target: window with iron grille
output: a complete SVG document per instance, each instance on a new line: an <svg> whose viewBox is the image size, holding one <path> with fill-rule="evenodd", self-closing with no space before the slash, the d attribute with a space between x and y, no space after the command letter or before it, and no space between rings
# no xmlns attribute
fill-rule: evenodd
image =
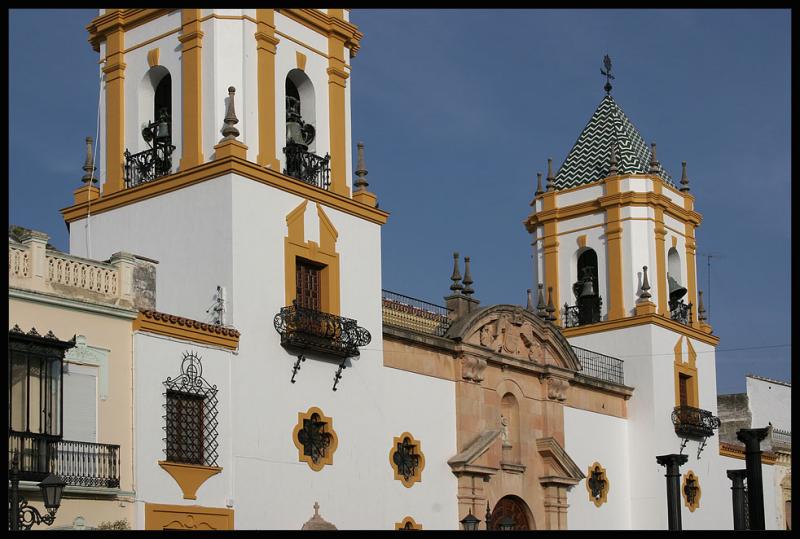
<svg viewBox="0 0 800 539"><path fill-rule="evenodd" d="M165 443L166 461L209 466L216 466L217 454L217 387L209 384L202 376L201 358L193 353L184 353L181 369L181 375L174 379L170 377L164 382L166 402L165 427L166 434Z"/></svg>

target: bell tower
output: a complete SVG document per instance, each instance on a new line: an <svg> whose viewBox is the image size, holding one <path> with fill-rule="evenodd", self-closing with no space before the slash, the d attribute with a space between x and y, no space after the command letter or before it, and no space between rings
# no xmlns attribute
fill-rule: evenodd
<svg viewBox="0 0 800 539"><path fill-rule="evenodd" d="M716 411L716 380L715 349L719 341L706 321L701 292L697 287L695 230L701 222L690 187L685 162L677 182L656 157L656 144L648 145L611 94L610 60L606 57L604 73L608 76L604 96L556 173L549 158L544 189L540 175L530 214L524 223L533 240L534 282L539 286L538 313L559 327L570 344L619 359L624 368L624 384L634 389L628 404L627 428L637 436L628 438L629 474L634 480L629 491L632 528L661 527L662 514L653 511L646 500L660 499L665 494L654 487L661 479L654 464L657 454L689 453L689 466L698 469L697 460L716 462L719 458L712 420Z"/></svg>

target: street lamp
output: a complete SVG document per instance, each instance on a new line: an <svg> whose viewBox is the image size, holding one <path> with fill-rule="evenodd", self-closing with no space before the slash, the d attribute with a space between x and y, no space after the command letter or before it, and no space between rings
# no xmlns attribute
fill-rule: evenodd
<svg viewBox="0 0 800 539"><path fill-rule="evenodd" d="M470 508L468 515L466 516L460 521L465 531L474 531L478 529L478 525L480 522L480 520L472 514Z"/></svg>
<svg viewBox="0 0 800 539"><path fill-rule="evenodd" d="M514 519L509 516L506 516L499 520L498 525L498 529L504 531L509 531L514 529L515 523Z"/></svg>
<svg viewBox="0 0 800 539"><path fill-rule="evenodd" d="M9 495L9 530L13 531L24 530L30 530L34 524L45 524L49 527L54 522L56 513L60 505L65 482L53 474L48 475L39 485L47 514L42 516L37 509L28 505L28 500L19 494L19 473L17 451L15 450L13 455L11 469L9 473L10 486Z"/></svg>

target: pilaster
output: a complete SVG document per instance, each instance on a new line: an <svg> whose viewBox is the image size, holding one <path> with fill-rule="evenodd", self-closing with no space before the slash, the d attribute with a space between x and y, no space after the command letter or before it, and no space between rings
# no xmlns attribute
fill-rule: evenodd
<svg viewBox="0 0 800 539"><path fill-rule="evenodd" d="M257 159L258 164L274 170L280 172L280 162L276 155L276 107L277 101L275 82L275 63L276 47L280 40L275 36L274 9L264 9L260 8L256 10L257 30L255 34L258 66L258 121L259 145Z"/></svg>
<svg viewBox="0 0 800 539"><path fill-rule="evenodd" d="M105 75L106 111L105 117L106 125L106 180L103 186L103 195L114 193L123 189L124 127L125 116L124 97L124 84L126 64L124 62L124 32L121 17L114 29L109 32L106 38L106 53L105 64L102 70Z"/></svg>
<svg viewBox="0 0 800 539"><path fill-rule="evenodd" d="M328 82L329 105L331 189L335 193L350 197L350 192L345 183L346 173L346 133L345 110L345 95L346 81L349 75L345 70L344 53L344 40L342 36L331 31L328 38L328 47L329 65L327 72L329 77ZM330 10L341 12L340 10Z"/></svg>
<svg viewBox="0 0 800 539"><path fill-rule="evenodd" d="M201 9L183 9L181 14L182 18L182 26L181 33L178 39L181 43L182 87L182 132L183 136L179 169L182 170L202 164L204 160L202 150L202 116L201 59L203 33L200 28Z"/></svg>

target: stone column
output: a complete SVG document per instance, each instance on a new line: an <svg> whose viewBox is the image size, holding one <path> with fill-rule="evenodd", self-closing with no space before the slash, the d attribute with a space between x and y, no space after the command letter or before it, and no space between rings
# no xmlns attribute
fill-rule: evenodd
<svg viewBox="0 0 800 539"><path fill-rule="evenodd" d="M745 444L745 451L749 521L751 530L765 530L765 525L761 460L760 442L766 438L770 431L770 427L750 429L741 429L737 431L737 439Z"/></svg>
<svg viewBox="0 0 800 539"><path fill-rule="evenodd" d="M670 454L656 457L657 463L666 467L667 489L668 530L682 530L681 517L680 474L679 467L688 461L688 455L680 454Z"/></svg>
<svg viewBox="0 0 800 539"><path fill-rule="evenodd" d="M746 476L746 469L739 469L737 470L727 470L727 476L732 482L732 500L733 508L734 530L746 530L745 519L745 502L744 498L745 492L744 480Z"/></svg>

